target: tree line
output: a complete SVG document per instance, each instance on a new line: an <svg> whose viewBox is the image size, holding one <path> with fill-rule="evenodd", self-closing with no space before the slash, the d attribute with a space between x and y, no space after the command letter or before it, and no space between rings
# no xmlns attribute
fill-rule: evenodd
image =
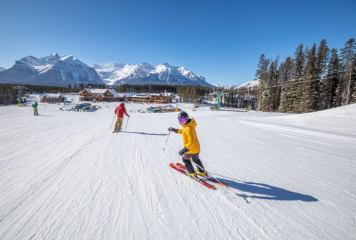
<svg viewBox="0 0 356 240"><path fill-rule="evenodd" d="M315 44L310 48L300 44L297 48L293 57L288 57L281 63L278 57L274 59L269 59L262 53L259 59L256 76L260 81L259 92L258 90L259 110L264 111L294 112L295 113L310 112L332 108L356 102L356 44L354 38L350 38L339 51L334 48L330 49L325 39L321 40L318 46Z"/></svg>

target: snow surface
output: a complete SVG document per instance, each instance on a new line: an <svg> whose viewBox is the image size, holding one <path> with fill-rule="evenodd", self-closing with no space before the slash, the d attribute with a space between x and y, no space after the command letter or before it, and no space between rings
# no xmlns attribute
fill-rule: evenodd
<svg viewBox="0 0 356 240"><path fill-rule="evenodd" d="M167 138L167 127L179 127L176 120L177 113L138 113L150 105L127 104L131 120L125 119L123 128L127 128L125 132L111 134L115 103L101 103L102 108L95 112L75 112L59 111L60 104L39 104L39 116L34 118L31 107L0 106L0 239L188 239L282 239L355 239L356 231L356 104L326 111L298 115L250 112L219 112L201 108L194 112L191 105L179 105L197 120L197 130L202 147L201 158L210 173L230 184L231 189L210 190L169 168L167 163L181 160L177 153L182 148L181 137L172 133L169 137L165 151L161 150Z"/></svg>

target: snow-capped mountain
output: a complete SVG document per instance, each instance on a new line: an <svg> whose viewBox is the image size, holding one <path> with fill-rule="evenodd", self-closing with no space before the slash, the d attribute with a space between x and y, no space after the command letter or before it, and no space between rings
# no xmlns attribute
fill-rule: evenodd
<svg viewBox="0 0 356 240"><path fill-rule="evenodd" d="M102 78L106 84L111 85L133 84L138 85L144 84L181 85L196 85L207 86L211 87L212 85L206 82L204 77L198 76L192 72L188 70L183 67L178 67L172 66L167 63L161 64L155 66L147 63L137 64L121 64L114 63L110 64L102 64L104 65L95 64L94 68Z"/></svg>
<svg viewBox="0 0 356 240"><path fill-rule="evenodd" d="M251 80L253 81L249 81L236 86L236 85L231 88L237 89L242 88L251 88L259 86L260 82L259 80Z"/></svg>
<svg viewBox="0 0 356 240"><path fill-rule="evenodd" d="M12 67L4 71L0 72L0 82L3 83L27 84L32 85L55 86L66 87L70 84L72 86L82 84L105 84L95 70L74 57L70 55L62 56L55 54L46 57L38 58L32 56L28 56L17 61L15 63Z"/></svg>
<svg viewBox="0 0 356 240"><path fill-rule="evenodd" d="M154 66L147 63L137 64L116 64L118 63L100 65L95 64L93 69L71 55L62 56L54 54L46 57L37 58L33 56L28 56L19 60L10 68L2 71L0 69L0 83L39 85L50 86L59 86L64 87L82 84L99 84L116 85L128 84L141 85L145 84L176 85L195 85L212 87L212 85L206 82L204 77L198 76L192 72L182 67L178 67L172 66L167 63L161 64Z"/></svg>
<svg viewBox="0 0 356 240"><path fill-rule="evenodd" d="M231 88L231 85L222 84L216 83L212 85L216 88L229 89Z"/></svg>
<svg viewBox="0 0 356 240"><path fill-rule="evenodd" d="M0 72L6 70L6 69L0 66Z"/></svg>

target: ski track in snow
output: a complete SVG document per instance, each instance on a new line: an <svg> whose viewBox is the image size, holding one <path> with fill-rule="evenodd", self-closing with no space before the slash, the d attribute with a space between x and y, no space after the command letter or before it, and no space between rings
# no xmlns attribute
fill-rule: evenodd
<svg viewBox="0 0 356 240"><path fill-rule="evenodd" d="M219 179L227 182L232 186L228 189L220 187L213 192L168 167L168 163L181 161L177 153L182 148L181 137L173 133L169 137L165 151L162 151L168 127L178 127L175 113L154 114L130 112L131 116L127 130L116 134L112 133L114 103L104 103L98 111L90 113L58 111L58 105L39 104L40 117L33 117L30 108L10 106L0 107L0 123L2 127L0 135L0 239L185 239L335 239L353 239L356 234L356 192L354 186L356 171L355 125L352 120L356 110L355 104L339 111L348 116L344 120L340 117L340 123L345 125L344 130L327 129L329 125L311 125L299 115L301 121L294 121L291 115L258 113L214 112L202 109L192 113L192 105L182 105L198 122L197 130L202 148L201 158L206 168ZM148 105L127 104L128 110L142 109ZM308 121L318 119L308 115ZM126 128L127 121L126 117L122 129Z"/></svg>

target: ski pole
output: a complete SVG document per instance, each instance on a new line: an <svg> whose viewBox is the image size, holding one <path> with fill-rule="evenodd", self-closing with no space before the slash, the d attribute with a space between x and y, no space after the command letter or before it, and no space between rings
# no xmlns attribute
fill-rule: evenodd
<svg viewBox="0 0 356 240"><path fill-rule="evenodd" d="M165 148L168 141L169 136L170 136L171 131L169 131L169 132L166 139L164 146L162 150L165 151Z"/></svg>
<svg viewBox="0 0 356 240"><path fill-rule="evenodd" d="M125 133L128 125L129 119L129 118L128 116L127 121L125 128Z"/></svg>
<svg viewBox="0 0 356 240"><path fill-rule="evenodd" d="M208 175L208 176L220 184L226 186L226 188L229 188L229 186L223 183L216 178L210 175ZM199 168L204 170L204 168L202 166L191 160L191 162L192 162Z"/></svg>
<svg viewBox="0 0 356 240"><path fill-rule="evenodd" d="M110 129L111 129L115 118L115 114L110 125Z"/></svg>

